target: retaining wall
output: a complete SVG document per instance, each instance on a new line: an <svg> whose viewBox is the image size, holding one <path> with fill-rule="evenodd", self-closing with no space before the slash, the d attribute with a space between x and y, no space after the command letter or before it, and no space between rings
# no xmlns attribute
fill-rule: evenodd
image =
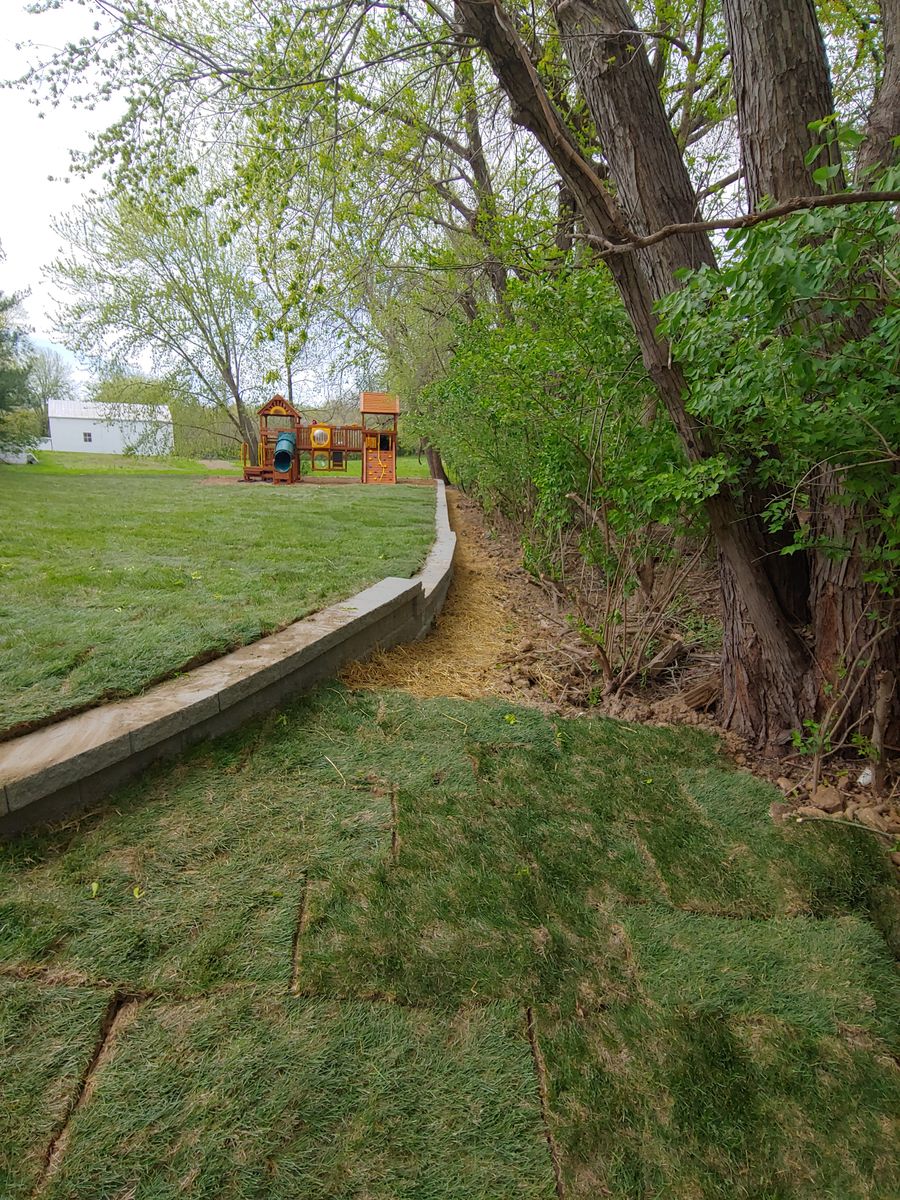
<svg viewBox="0 0 900 1200"><path fill-rule="evenodd" d="M129 699L104 705L0 745L0 837L90 807L121 783L136 776L153 761L175 756L197 741L229 732L335 673L344 663L425 635L443 605L451 579L456 536L450 529L444 483L436 487L436 536L422 571L410 580L389 577L351 597L289 627Z"/></svg>

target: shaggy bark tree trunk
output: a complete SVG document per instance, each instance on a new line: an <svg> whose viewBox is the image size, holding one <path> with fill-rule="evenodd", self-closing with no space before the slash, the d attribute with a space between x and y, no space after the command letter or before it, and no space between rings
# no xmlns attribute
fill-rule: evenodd
<svg viewBox="0 0 900 1200"><path fill-rule="evenodd" d="M873 526L863 505L846 502L841 474L829 463L818 464L818 476L810 492L812 533L817 545L812 555L810 589L816 671L813 681L817 692L817 716L828 716L828 732L833 742L855 729L866 735L872 730L879 675L884 672L895 673L900 662L900 628L897 602L865 579L869 547L868 529ZM892 741L900 725L900 696L895 688L886 717Z"/></svg>
<svg viewBox="0 0 900 1200"><path fill-rule="evenodd" d="M854 708L871 705L873 713L873 734L896 745L900 734L900 687L896 676L900 659L900 626L897 601L890 602L860 580L861 559L858 554L843 562L820 562L814 576L814 599L818 605L817 642L827 654L831 638L855 659L867 655L872 659L865 695ZM900 132L900 0L882 0L884 63L882 78L868 118L865 141L860 148L855 166L855 178L862 183L878 177L879 172L900 163L900 147L892 141ZM830 535L842 535L835 525L842 519L860 520L858 514L850 514L845 509L835 511L830 518ZM847 615L843 604L848 574L853 575L850 581L857 611ZM867 586L874 602L864 607L861 622L858 598L864 598ZM861 530L852 531L858 549ZM865 617L870 611L876 616L875 622ZM826 478L823 482L827 488L832 481ZM884 685L888 676L893 686ZM827 661L838 662L837 656Z"/></svg>
<svg viewBox="0 0 900 1200"><path fill-rule="evenodd" d="M811 147L823 142L823 134L811 131L808 125L835 111L825 51L812 0L724 0L723 5L732 57L743 162L753 208L766 196L778 202L812 190L811 169L803 160ZM900 646L893 605L865 580L867 519L860 507L841 501L842 477L830 463L818 463L810 487L811 527L817 546L809 557L809 607L812 623L813 662L806 690L815 699L812 716L829 717L829 734L834 739L853 726L865 726L874 709L878 673L896 668ZM889 138L900 129L900 71L898 64L899 0L887 0L885 7L885 71L869 120L869 137L859 155L866 173L894 152ZM848 338L865 334L872 314L861 311L847 329ZM831 162L840 166L840 150L835 143L826 150ZM844 185L840 170L832 182L837 188ZM897 723L896 696L890 724ZM828 161L822 153L814 165Z"/></svg>
<svg viewBox="0 0 900 1200"><path fill-rule="evenodd" d="M893 138L900 133L900 0L881 0L884 50L884 68L881 82L869 115L866 131L866 140L858 154L855 173L857 181L864 184L878 175L878 169L893 166L900 160L900 147L894 147Z"/></svg>
<svg viewBox="0 0 900 1200"><path fill-rule="evenodd" d="M636 19L623 0L558 0L553 6L565 52L596 126L610 175L616 186L619 206L630 229L643 236L667 224L696 220L697 200L684 161L666 116L652 66L636 29ZM706 233L680 234L639 252L638 258L654 301L679 288L675 271L717 265L713 249Z"/></svg>
<svg viewBox="0 0 900 1200"><path fill-rule="evenodd" d="M804 154L814 145L825 144L825 135L810 130L808 125L833 114L834 106L824 44L812 0L722 0L733 71L733 88L736 102L741 155L750 208L756 208L765 195L779 201L815 192L810 171L830 162L840 166L840 151L835 142L828 146L810 167L804 163ZM840 171L831 183L831 190L839 190L844 186Z"/></svg>
<svg viewBox="0 0 900 1200"><path fill-rule="evenodd" d="M586 98L631 229L644 235L666 224L696 220L698 204L682 155L666 116L649 59L634 32L636 20L623 0L560 0L555 9L565 51ZM717 536L724 636L722 667L723 722L760 744L786 739L788 730L798 724L808 696L806 687L794 673L803 657L803 649L792 629L782 637L757 629L766 618L758 612L755 622L745 601L747 580L746 564L729 551L721 532ZM771 550L754 495L741 498L739 519L775 597L779 634L792 624L798 610L797 593L805 593L809 582L801 559L784 558ZM655 301L680 287L677 270L717 265L707 234L695 233L669 239L640 253L640 263Z"/></svg>
<svg viewBox="0 0 900 1200"><path fill-rule="evenodd" d="M620 198L628 207L627 218L613 200L594 166L583 154L547 94L511 18L498 1L458 0L457 9L468 31L484 49L511 103L513 119L536 135L579 204L588 232L613 244L629 240L629 222L640 232L692 217L696 204L683 161L659 100L656 84L640 39L620 31L635 28L635 21L621 0L577 0L556 9L573 67L591 108ZM748 658L746 691L753 702L731 704L733 726L759 743L781 739L807 710L808 653L782 608L756 528L725 489L706 503L710 526L734 596L741 596L758 654ZM688 235L663 242L641 253L611 254L607 261L641 346L644 364L672 420L689 461L699 462L711 456L715 447L685 407L686 383L668 345L658 337L653 302L676 287L675 269L715 262L705 235ZM601 81L592 79L605 63Z"/></svg>

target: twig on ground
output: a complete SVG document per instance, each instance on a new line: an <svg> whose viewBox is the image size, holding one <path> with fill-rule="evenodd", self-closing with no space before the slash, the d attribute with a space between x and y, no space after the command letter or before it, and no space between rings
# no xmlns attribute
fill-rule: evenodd
<svg viewBox="0 0 900 1200"><path fill-rule="evenodd" d="M347 783L345 776L331 759L325 754L324 758L331 766L342 780L342 784L346 789Z"/></svg>

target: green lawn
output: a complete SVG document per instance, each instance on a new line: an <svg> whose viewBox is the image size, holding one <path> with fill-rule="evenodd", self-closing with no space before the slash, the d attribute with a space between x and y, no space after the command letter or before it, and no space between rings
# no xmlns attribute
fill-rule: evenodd
<svg viewBox="0 0 900 1200"><path fill-rule="evenodd" d="M414 455L399 455L397 462L397 476L399 480L408 479L428 479L430 475L427 461L423 456L421 459ZM316 477L337 478L354 478L359 479L361 475L361 457L355 457L347 460L347 472L315 472Z"/></svg>
<svg viewBox="0 0 900 1200"><path fill-rule="evenodd" d="M196 460L171 456L160 457L137 455L120 455L68 452L37 451L38 464L12 468L17 472L26 472L30 475L55 475L86 474L97 475L146 474L206 475L241 474L241 469L237 463L224 467L210 467ZM10 469L0 466L0 479Z"/></svg>
<svg viewBox="0 0 900 1200"><path fill-rule="evenodd" d="M87 453L38 451L36 455L40 462L15 470L26 470L31 474L148 474L241 475L243 471L237 462L226 465L209 466L200 461L172 456L160 457L129 455L103 455ZM398 479L429 479L428 461L415 455L400 455L398 459ZM347 472L333 472L317 473L317 477L360 479L361 473L361 457L349 458ZM7 469L0 463L0 472Z"/></svg>
<svg viewBox="0 0 900 1200"><path fill-rule="evenodd" d="M885 858L870 833L829 823L775 826L767 815L775 791L721 761L714 740L696 731L642 728L599 718L562 721L495 702L417 701L402 693L350 693L332 682L289 707L150 773L85 821L0 848L0 1043L8 1069L0 1074L0 1195L16 1200L38 1193L50 1200L265 1197L269 1200L506 1200L511 1197L634 1200L894 1200L900 1186L893 1120L900 1108L897 987L886 938L896 945L897 893ZM97 1037L118 1013L99 1058Z"/></svg>
<svg viewBox="0 0 900 1200"><path fill-rule="evenodd" d="M225 653L389 575L410 576L421 566L433 536L434 492L429 488L275 488L258 485L219 486L188 475L94 474L33 474L38 468L0 467L0 502L4 531L0 547L0 733L133 692L179 671L199 657Z"/></svg>

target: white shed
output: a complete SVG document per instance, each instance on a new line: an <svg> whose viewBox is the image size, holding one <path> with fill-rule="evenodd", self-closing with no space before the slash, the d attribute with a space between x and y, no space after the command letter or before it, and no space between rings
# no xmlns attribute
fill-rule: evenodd
<svg viewBox="0 0 900 1200"><path fill-rule="evenodd" d="M122 454L126 452L147 455L163 455L173 453L174 441L171 412L166 405L111 405L89 400L50 399L48 406L50 438L53 451L72 451L105 454Z"/></svg>

